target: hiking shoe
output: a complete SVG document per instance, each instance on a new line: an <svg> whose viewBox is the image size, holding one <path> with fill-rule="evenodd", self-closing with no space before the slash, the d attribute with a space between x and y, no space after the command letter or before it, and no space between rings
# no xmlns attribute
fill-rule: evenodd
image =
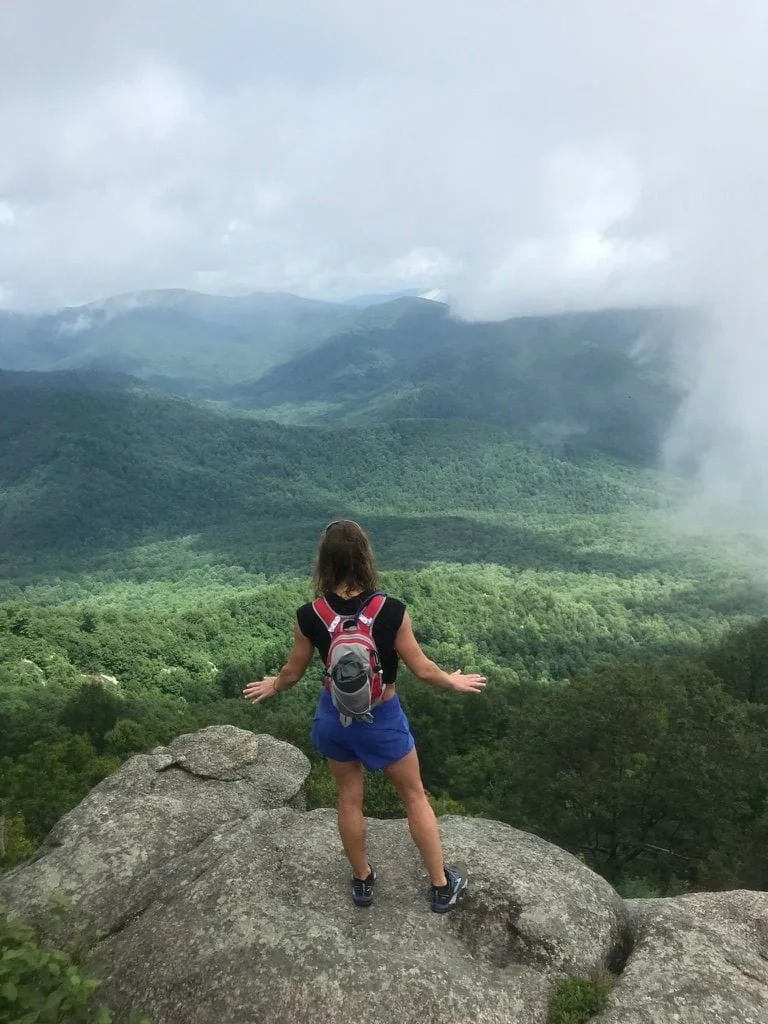
<svg viewBox="0 0 768 1024"><path fill-rule="evenodd" d="M359 879L353 875L352 883L353 891L353 900L356 906L361 907L368 907L373 903L374 895L374 886L376 879L376 875L372 865L370 872L367 878L364 880Z"/></svg>
<svg viewBox="0 0 768 1024"><path fill-rule="evenodd" d="M431 910L437 913L447 913L454 908L460 895L467 888L467 878L454 869L445 866L445 874L448 883L444 886L432 886L432 893Z"/></svg>

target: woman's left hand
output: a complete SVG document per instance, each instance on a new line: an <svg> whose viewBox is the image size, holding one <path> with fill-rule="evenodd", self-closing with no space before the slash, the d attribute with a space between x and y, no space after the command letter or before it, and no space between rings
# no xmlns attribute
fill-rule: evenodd
<svg viewBox="0 0 768 1024"><path fill-rule="evenodd" d="M277 676L267 677L259 681L254 681L247 684L243 691L244 698L251 703L256 704L274 695L278 692L275 687Z"/></svg>
<svg viewBox="0 0 768 1024"><path fill-rule="evenodd" d="M452 683L452 689L457 692L480 692L486 685L487 680L484 676L472 673L466 674L459 670L455 670L449 677Z"/></svg>

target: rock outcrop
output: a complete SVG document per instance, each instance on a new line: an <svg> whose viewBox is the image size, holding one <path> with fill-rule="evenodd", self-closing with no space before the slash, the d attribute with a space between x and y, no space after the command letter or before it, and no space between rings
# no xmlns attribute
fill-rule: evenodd
<svg viewBox="0 0 768 1024"><path fill-rule="evenodd" d="M111 689L118 690L120 687L120 682L115 676L103 673L98 673L94 674L84 674L79 677L84 683L101 686L106 689Z"/></svg>
<svg viewBox="0 0 768 1024"><path fill-rule="evenodd" d="M332 810L303 811L303 787L310 765L298 750L273 738L222 725L177 738L170 746L131 759L58 823L32 861L0 879L0 903L22 917L44 916L54 893L70 897L62 928L74 931L87 921L91 965L104 980L103 996L118 1010L141 1009L157 1024L359 1024L503 1024L546 1024L553 983L567 976L594 977L608 970L618 976L606 1010L594 1020L609 1024L768 1024L768 893L721 893L662 900L623 901L608 884L570 855L540 839L492 821L447 816L440 823L448 858L469 865L472 883L459 909L445 918L429 912L425 876L403 820L369 821L370 854L379 874L374 908L357 911L349 900L348 877Z"/></svg>

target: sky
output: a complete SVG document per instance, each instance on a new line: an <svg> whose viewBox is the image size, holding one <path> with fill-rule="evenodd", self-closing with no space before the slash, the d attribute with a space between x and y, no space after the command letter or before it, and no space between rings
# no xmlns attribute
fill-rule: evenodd
<svg viewBox="0 0 768 1024"><path fill-rule="evenodd" d="M642 301L686 301L703 291L728 221L759 205L767 156L762 134L768 85L768 12L762 0L644 0L479 0L443 3L406 0L294 0L288 5L248 0L139 0L117 5L88 0L3 0L0 17L0 307L47 308L144 288L189 287L216 292L276 289L329 298L415 286L447 295L467 316L498 317L521 311ZM723 193L731 186L755 190L743 209Z"/></svg>
<svg viewBox="0 0 768 1024"><path fill-rule="evenodd" d="M768 414L762 412L768 302L762 297L768 252L768 4L763 0L414 0L215 0L138 0L116 5L94 0L2 0L0 15L0 308L45 309L147 288L185 287L226 294L268 288L327 298L416 287L449 300L466 317L495 318L528 312L636 303L699 303L711 313L712 332L697 352L692 397L667 448L673 463L706 434L748 442L751 476L763 456Z"/></svg>

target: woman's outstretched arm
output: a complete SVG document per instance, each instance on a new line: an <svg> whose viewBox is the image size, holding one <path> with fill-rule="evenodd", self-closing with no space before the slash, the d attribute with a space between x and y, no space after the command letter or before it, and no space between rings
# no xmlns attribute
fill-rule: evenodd
<svg viewBox="0 0 768 1024"><path fill-rule="evenodd" d="M395 638L395 648L398 654L411 672L423 681L436 687L450 689L457 692L479 692L486 684L486 678L477 674L465 674L457 670L450 674L445 672L425 655L415 637L407 610Z"/></svg>
<svg viewBox="0 0 768 1024"><path fill-rule="evenodd" d="M313 645L300 630L298 624L294 622L294 645L285 664L277 676L271 676L247 684L243 691L244 698L254 704L293 686L302 678L312 659L314 651Z"/></svg>

